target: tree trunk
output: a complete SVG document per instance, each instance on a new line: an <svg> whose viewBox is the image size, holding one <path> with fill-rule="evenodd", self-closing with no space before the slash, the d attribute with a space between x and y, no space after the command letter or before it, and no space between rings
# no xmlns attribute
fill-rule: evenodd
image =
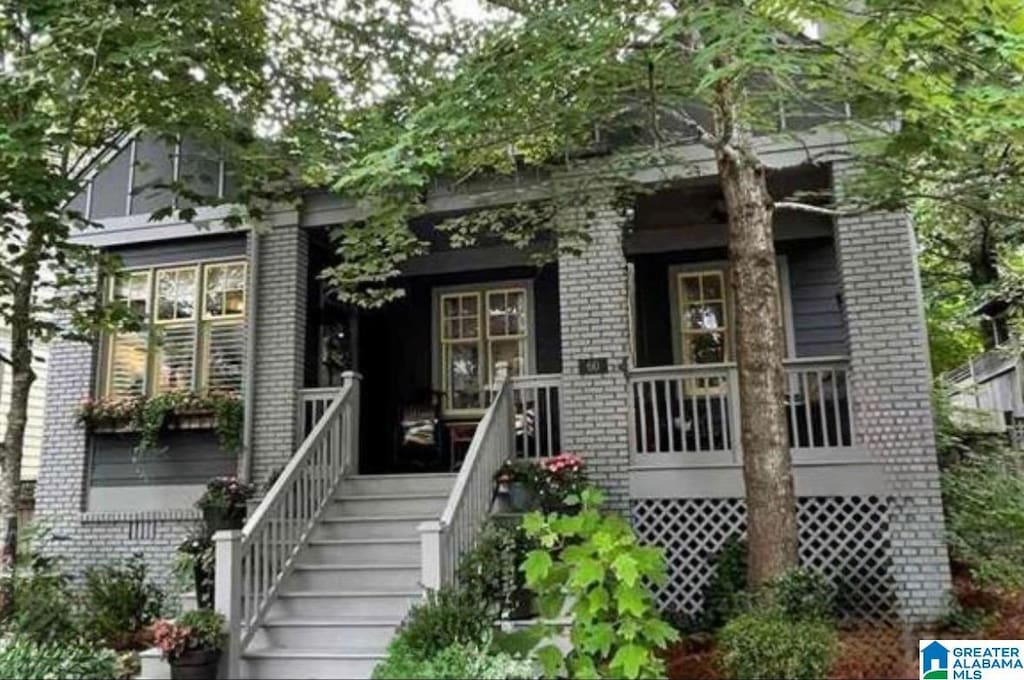
<svg viewBox="0 0 1024 680"><path fill-rule="evenodd" d="M746 490L748 543L749 547L748 578L752 586L761 585L797 565L797 536L795 498L785 412L784 339L779 281L773 239L772 200L768 191L764 168L752 158L723 149L717 152L717 163L729 217L729 253L731 268L730 280L735 302L735 352L739 376L740 425L743 456L743 474Z"/></svg>
<svg viewBox="0 0 1024 680"><path fill-rule="evenodd" d="M13 608L13 579L17 548L22 455L25 435L30 389L36 377L32 367L32 343L30 329L32 310L32 296L40 266L39 258L42 247L41 237L31 230L25 250L22 254L22 271L11 301L11 358L12 365L11 400L7 415L7 425L0 451L0 521L3 533L3 544L0 550L0 619L6 618Z"/></svg>

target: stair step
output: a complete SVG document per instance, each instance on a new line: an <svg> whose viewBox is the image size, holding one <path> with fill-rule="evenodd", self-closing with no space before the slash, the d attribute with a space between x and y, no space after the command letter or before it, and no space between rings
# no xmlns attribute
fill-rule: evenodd
<svg viewBox="0 0 1024 680"><path fill-rule="evenodd" d="M385 650L402 620L398 618L381 618L367 617L348 619L339 618L315 619L297 617L266 620L253 638L252 646L287 649L321 649L333 651L340 647Z"/></svg>
<svg viewBox="0 0 1024 680"><path fill-rule="evenodd" d="M331 651L312 649L284 649L270 647L266 648L251 648L244 653L246 677L261 678L301 679L369 678L374 668L384 656L382 651L356 649Z"/></svg>
<svg viewBox="0 0 1024 680"><path fill-rule="evenodd" d="M337 495L326 511L325 516L329 518L354 517L383 517L417 515L430 515L438 518L442 513L448 497L447 493L406 493L402 494L381 494Z"/></svg>
<svg viewBox="0 0 1024 680"><path fill-rule="evenodd" d="M437 519L437 514L421 514L386 516L360 516L327 518L321 521L314 530L312 538L335 539L374 538L413 538L419 536L418 527L423 522Z"/></svg>
<svg viewBox="0 0 1024 680"><path fill-rule="evenodd" d="M340 495L422 493L427 492L448 494L453 486L456 478L456 474L401 474L399 475L359 475L343 479L340 486Z"/></svg>
<svg viewBox="0 0 1024 680"><path fill-rule="evenodd" d="M296 565L287 582L288 587L295 590L364 590L374 591L395 590L411 591L420 588L421 568L420 564L381 564L351 565L317 564L303 562Z"/></svg>
<svg viewBox="0 0 1024 680"><path fill-rule="evenodd" d="M352 591L310 590L306 591L288 590L279 594L270 609L269 616L277 618L352 618L369 616L374 617L404 618L410 606L422 598L421 590L399 591Z"/></svg>
<svg viewBox="0 0 1024 680"><path fill-rule="evenodd" d="M311 564L364 565L378 563L419 565L421 560L421 543L419 538L400 539L396 538L384 538L380 539L312 539L302 554L303 562Z"/></svg>

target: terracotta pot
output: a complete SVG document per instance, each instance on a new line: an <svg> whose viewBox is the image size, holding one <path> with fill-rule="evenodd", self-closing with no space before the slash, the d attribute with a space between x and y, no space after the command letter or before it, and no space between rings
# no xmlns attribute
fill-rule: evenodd
<svg viewBox="0 0 1024 680"><path fill-rule="evenodd" d="M217 680L218 667L221 654L221 650L191 650L170 661L171 680Z"/></svg>

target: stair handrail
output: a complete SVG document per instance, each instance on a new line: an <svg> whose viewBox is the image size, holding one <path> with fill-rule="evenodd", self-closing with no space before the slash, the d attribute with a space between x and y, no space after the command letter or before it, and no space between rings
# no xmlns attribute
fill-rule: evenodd
<svg viewBox="0 0 1024 680"><path fill-rule="evenodd" d="M256 632L276 598L281 584L293 568L295 560L344 476L355 471L359 437L359 388L361 376L353 372L346 372L338 394L292 457L241 531L222 531L215 535L216 549L215 603L228 622L229 677L237 677L240 654Z"/></svg>
<svg viewBox="0 0 1024 680"><path fill-rule="evenodd" d="M482 526L493 501L494 477L501 466L514 453L514 406L507 364L500 361L496 367L496 379L492 391L494 397L476 429L468 450L439 521L424 522L420 525L422 560L422 584L424 588L435 590L455 583L457 579L457 560L475 546Z"/></svg>

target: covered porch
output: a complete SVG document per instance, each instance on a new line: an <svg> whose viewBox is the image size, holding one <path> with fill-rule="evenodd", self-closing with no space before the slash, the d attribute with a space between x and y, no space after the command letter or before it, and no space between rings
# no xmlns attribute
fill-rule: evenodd
<svg viewBox="0 0 1024 680"><path fill-rule="evenodd" d="M729 288L725 216L716 184L691 181L638 198L631 223L615 246L626 271L610 273L625 280L623 300L579 300L560 277L565 261L536 267L525 253L498 244L454 251L442 247L408 265L399 283L406 295L381 309L359 310L339 306L313 277L307 322L306 384L299 401L299 434L308 433L329 402L344 369L363 374L359 469L363 474L458 471L493 394L495 365L507 362L514 415L515 455L532 458L555 455L567 446L586 456L587 440L615 427L623 431L622 457L634 469L740 466L741 460L733 298ZM784 398L790 445L797 463L837 463L859 458L855 433L846 323L831 220L822 216L789 214L777 217L775 228L786 353L786 392ZM573 393L572 382L618 373L619 396L593 405L621 410L623 422L597 422L565 441L567 403L585 398ZM804 170L773 177L780 191L822 188L828 177ZM587 333L625 349L624 353L605 352L598 342L585 340L583 354L573 347L571 365L562 366L566 347L581 340L569 335L582 324ZM319 272L332 256L324 234L311 240L311 273ZM626 313L629 323L621 331L605 320ZM598 289L610 272L593 272Z"/></svg>

